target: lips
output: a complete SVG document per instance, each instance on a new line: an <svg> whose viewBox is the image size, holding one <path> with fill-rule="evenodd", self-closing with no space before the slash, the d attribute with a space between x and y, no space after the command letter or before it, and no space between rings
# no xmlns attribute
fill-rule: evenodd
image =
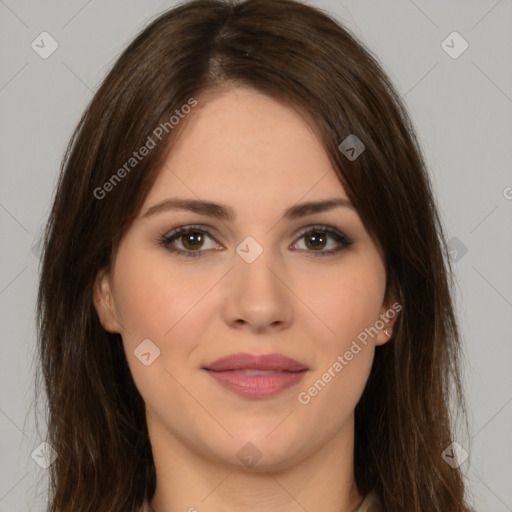
<svg viewBox="0 0 512 512"><path fill-rule="evenodd" d="M309 368L301 363L295 360L280 354L255 355L243 353L237 353L219 359L202 368L223 387L245 398L266 398L276 395L293 386L303 379Z"/></svg>
<svg viewBox="0 0 512 512"><path fill-rule="evenodd" d="M294 372L308 370L308 367L295 360L280 354L255 355L244 353L237 353L219 359L206 366L205 369L215 371L244 370L279 371L285 371Z"/></svg>

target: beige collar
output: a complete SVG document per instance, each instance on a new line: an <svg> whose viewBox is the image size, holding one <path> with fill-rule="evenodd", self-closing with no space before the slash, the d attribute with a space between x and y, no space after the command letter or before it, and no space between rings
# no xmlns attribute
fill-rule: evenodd
<svg viewBox="0 0 512 512"><path fill-rule="evenodd" d="M363 500L361 504L356 508L354 512L381 512L382 509L380 501L375 491L371 491Z"/></svg>

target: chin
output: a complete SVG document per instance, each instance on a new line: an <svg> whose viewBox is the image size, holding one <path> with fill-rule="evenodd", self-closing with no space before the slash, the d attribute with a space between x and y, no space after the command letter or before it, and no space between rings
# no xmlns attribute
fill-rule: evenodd
<svg viewBox="0 0 512 512"><path fill-rule="evenodd" d="M298 437L291 435L289 428L278 427L273 433L269 434L282 420L276 421L270 430L266 424L264 428L253 427L241 429L238 435L232 431L234 438L229 440L215 451L220 459L239 468L244 466L250 471L256 472L261 471L275 471L285 469L300 460L300 454L304 449L304 444ZM281 432L277 431L281 428Z"/></svg>

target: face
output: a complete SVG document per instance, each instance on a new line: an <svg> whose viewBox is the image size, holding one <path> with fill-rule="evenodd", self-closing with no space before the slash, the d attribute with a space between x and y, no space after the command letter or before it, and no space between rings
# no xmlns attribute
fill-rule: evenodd
<svg viewBox="0 0 512 512"><path fill-rule="evenodd" d="M138 216L122 240L114 257L110 274L99 273L94 301L102 324L108 331L121 333L130 371L144 400L150 434L172 447L192 450L211 459L240 466L258 458L258 468L274 469L298 462L335 440L349 434L355 408L369 376L376 346L390 339L383 331L394 324L386 315L393 303L383 303L386 281L384 261L349 200L322 146L310 126L297 111L251 89L236 88L201 101L188 118ZM179 208L168 200L195 201L193 209ZM331 200L330 207L300 208L305 203L320 203Z"/></svg>

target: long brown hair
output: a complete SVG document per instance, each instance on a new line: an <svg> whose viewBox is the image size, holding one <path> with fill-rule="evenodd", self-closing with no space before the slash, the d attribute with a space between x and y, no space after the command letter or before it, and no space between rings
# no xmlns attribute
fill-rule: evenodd
<svg viewBox="0 0 512 512"><path fill-rule="evenodd" d="M135 512L155 491L156 479L143 401L132 379L119 335L103 330L93 306L93 284L99 269L108 269L113 252L141 207L184 120L172 130L168 120L181 106L223 87L245 85L286 102L310 116L345 189L367 229L386 257L387 295L392 292L402 307L391 341L377 348L370 377L355 411L355 480L363 496L374 488L387 512L467 512L462 472L443 461L442 452L451 444L454 424L449 405L465 412L460 371L461 344L452 299L453 280L443 229L439 219L422 152L402 101L377 61L357 38L330 16L320 10L294 0L194 0L169 10L150 23L126 48L100 86L77 126L64 157L53 205L45 231L37 309L40 368L47 397L47 441L59 454L49 469L49 512ZM366 148L357 159L349 159L338 147L351 134L362 141ZM147 156L126 166L134 151L147 144L149 136L156 143ZM156 128L168 122L159 139L154 134ZM36 395L41 374L36 373Z"/></svg>

